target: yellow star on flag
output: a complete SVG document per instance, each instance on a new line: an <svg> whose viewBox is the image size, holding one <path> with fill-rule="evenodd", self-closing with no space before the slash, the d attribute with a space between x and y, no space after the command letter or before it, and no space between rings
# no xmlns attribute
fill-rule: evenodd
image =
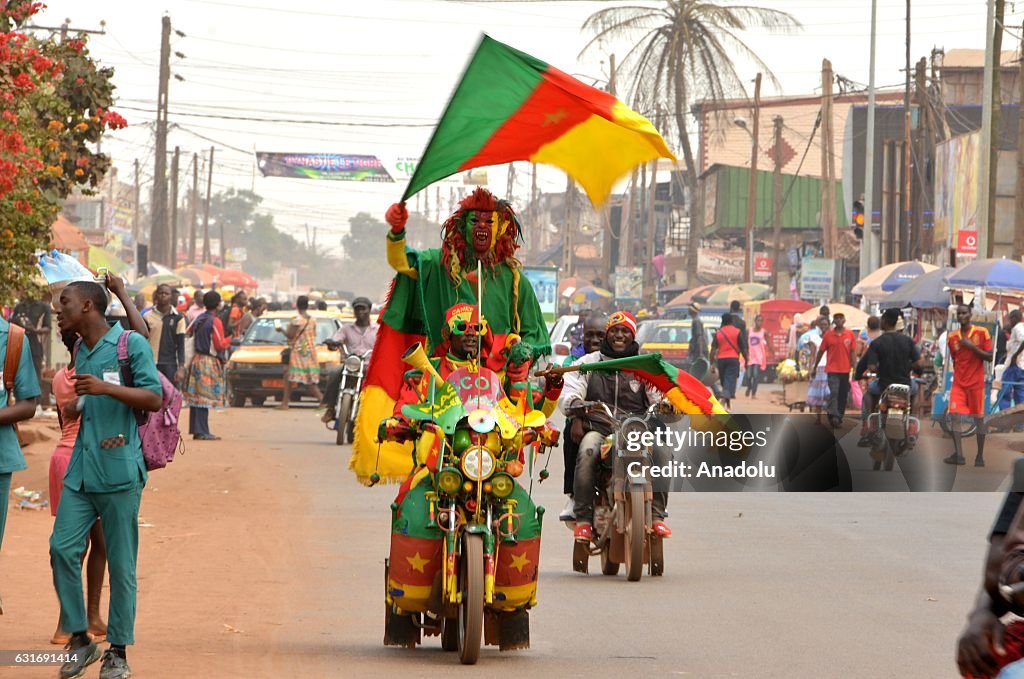
<svg viewBox="0 0 1024 679"><path fill-rule="evenodd" d="M523 569L527 564L531 563L524 552L520 554L516 555L512 555L511 560L511 567L516 568L521 574Z"/></svg>
<svg viewBox="0 0 1024 679"><path fill-rule="evenodd" d="M424 573L424 566L428 564L430 561L422 557L418 551L411 557L406 557L406 559L414 570Z"/></svg>

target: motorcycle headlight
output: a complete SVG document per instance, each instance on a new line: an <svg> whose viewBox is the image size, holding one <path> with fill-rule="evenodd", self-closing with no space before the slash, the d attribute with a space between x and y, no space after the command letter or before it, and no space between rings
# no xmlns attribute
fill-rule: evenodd
<svg viewBox="0 0 1024 679"><path fill-rule="evenodd" d="M499 498L506 498L513 492L515 484L511 476L500 472L491 479L491 491L493 495Z"/></svg>
<svg viewBox="0 0 1024 679"><path fill-rule="evenodd" d="M362 367L362 360L357 356L351 355L346 357L343 364L345 370L349 372L360 372Z"/></svg>
<svg viewBox="0 0 1024 679"><path fill-rule="evenodd" d="M484 479L489 478L494 471L495 467L495 458L489 451L478 445L470 448L464 453L461 462L462 470L468 479Z"/></svg>
<svg viewBox="0 0 1024 679"><path fill-rule="evenodd" d="M458 491L462 483L462 475L457 469L450 467L444 469L438 474L437 483L439 490L449 495L455 495Z"/></svg>

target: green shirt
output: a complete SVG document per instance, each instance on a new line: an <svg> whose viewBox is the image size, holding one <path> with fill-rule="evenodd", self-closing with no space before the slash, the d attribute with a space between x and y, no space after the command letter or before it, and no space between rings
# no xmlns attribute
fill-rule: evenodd
<svg viewBox="0 0 1024 679"><path fill-rule="evenodd" d="M99 493L124 491L131 488L140 481L145 482L147 476L136 419L132 408L111 396L86 395L81 420L81 425L64 481L65 486L77 491ZM117 353L117 338L125 331L116 324L90 350L84 342L80 344L75 361L76 375L90 374L109 382L121 384ZM147 340L137 333L132 333L128 341L128 352L134 387L145 389L162 396L162 390L152 353ZM123 435L126 444L110 446L110 440ZM100 446L106 439L108 447Z"/></svg>
<svg viewBox="0 0 1024 679"><path fill-rule="evenodd" d="M23 342L17 373L14 382L14 392L16 399L20 401L39 397L41 393L33 362L29 343L26 338ZM27 466L13 425L2 425L0 429L0 474L24 470ZM3 363L6 353L9 331L9 323L0 316L0 375L2 375ZM0 408L7 407L9 395L3 385L3 380L0 380Z"/></svg>

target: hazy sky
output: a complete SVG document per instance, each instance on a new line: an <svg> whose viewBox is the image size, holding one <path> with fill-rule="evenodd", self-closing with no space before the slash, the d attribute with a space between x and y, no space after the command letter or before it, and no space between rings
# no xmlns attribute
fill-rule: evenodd
<svg viewBox="0 0 1024 679"><path fill-rule="evenodd" d="M172 69L185 81L171 80L169 149L178 144L187 158L215 146L214 188L255 188L280 225L294 231L306 223L319 228L321 243L336 246L353 213L365 210L379 215L402 194L404 184L373 184L254 177L253 150L369 154L385 158L419 156L482 31L590 82L606 77L599 55L580 61L577 55L589 38L579 30L584 19L595 10L614 5L664 5L660 2L599 2L582 0L523 2L462 2L451 0L310 0L293 4L259 0L51 0L37 23L49 26L70 18L73 28L97 29L105 20L107 34L91 37L91 51L104 65L114 66L120 110L131 126L105 138L104 147L128 182L134 158L143 163L143 181L151 181L161 16L166 12L185 37L172 36ZM859 84L868 82L870 0L736 0L736 4L753 4L790 12L804 25L803 31L780 37L751 31L743 37L780 78L784 95L820 92L820 59L829 57L836 72ZM929 54L932 48L984 47L985 1L912 0L912 62ZM877 85L895 85L903 82L905 1L878 0ZM1016 49L1024 17L1024 2L1008 2L1004 49ZM564 190L564 175L554 169L541 174L541 189ZM529 195L528 165L521 164L515 193L521 198ZM503 168L491 171L492 190L505 194L507 177ZM624 54L629 45L608 45L606 51ZM755 68L745 63L742 70L753 78ZM778 93L765 86L763 96Z"/></svg>

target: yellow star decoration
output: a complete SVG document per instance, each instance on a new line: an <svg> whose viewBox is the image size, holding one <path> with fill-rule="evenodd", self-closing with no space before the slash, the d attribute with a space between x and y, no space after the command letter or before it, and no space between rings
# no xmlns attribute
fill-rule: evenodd
<svg viewBox="0 0 1024 679"><path fill-rule="evenodd" d="M516 568L521 574L523 569L527 564L531 563L524 552L517 555L512 555L511 560L511 567Z"/></svg>
<svg viewBox="0 0 1024 679"><path fill-rule="evenodd" d="M552 125L557 125L568 116L567 112L563 109L559 109L558 111L545 114L545 119L542 125L544 127Z"/></svg>
<svg viewBox="0 0 1024 679"><path fill-rule="evenodd" d="M424 566L428 564L430 561L420 556L418 551L411 557L406 557L406 560L409 562L413 569L424 574Z"/></svg>

